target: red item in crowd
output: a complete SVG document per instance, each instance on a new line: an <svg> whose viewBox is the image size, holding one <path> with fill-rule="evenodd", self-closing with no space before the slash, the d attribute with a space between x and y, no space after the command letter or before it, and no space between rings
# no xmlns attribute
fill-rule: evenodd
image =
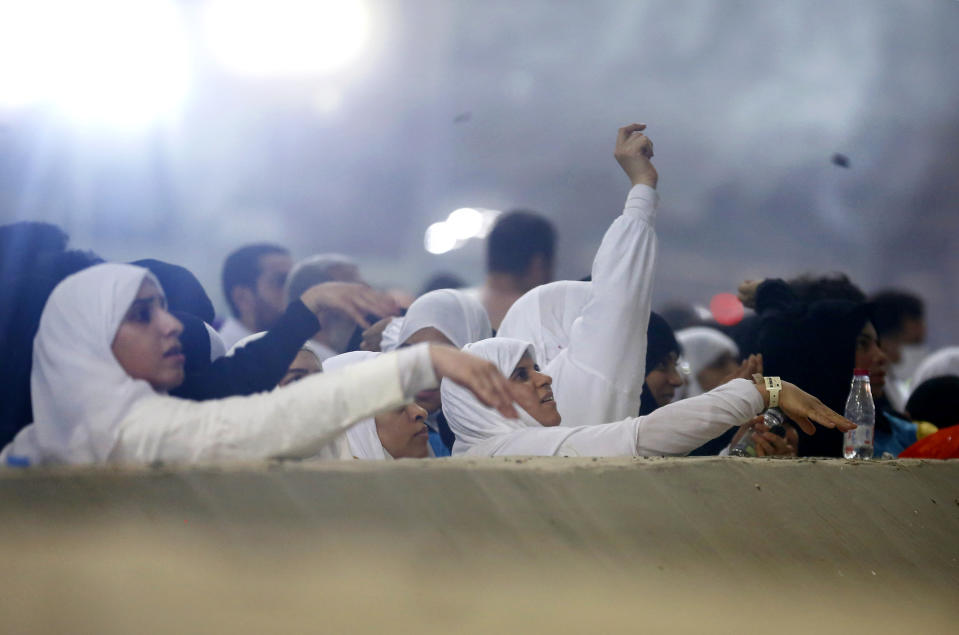
<svg viewBox="0 0 959 635"><path fill-rule="evenodd" d="M950 459L959 458L959 425L946 428L926 437L910 446L900 454L898 458L919 458Z"/></svg>

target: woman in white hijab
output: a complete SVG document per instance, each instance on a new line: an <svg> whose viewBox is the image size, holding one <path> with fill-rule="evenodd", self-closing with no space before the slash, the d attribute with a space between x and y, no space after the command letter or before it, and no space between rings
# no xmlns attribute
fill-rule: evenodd
<svg viewBox="0 0 959 635"><path fill-rule="evenodd" d="M394 318L384 333L382 351L388 351L423 342L451 345L459 349L470 343L491 337L492 331L488 315L480 302L463 291L450 289L442 289L426 293L413 302L403 318ZM438 412L441 406L439 390L430 390L417 395L417 401L431 413Z"/></svg>
<svg viewBox="0 0 959 635"><path fill-rule="evenodd" d="M449 380L442 381L443 410L456 436L453 455L492 456L520 455L617 456L682 455L731 428L749 422L767 407L768 397L764 387L743 379L736 379L708 393L660 408L649 415L596 426L559 426L562 418L557 408L549 376L538 371L532 346L526 342L498 337L467 346L464 350L493 362L519 388L514 392L519 406L520 419L508 420L478 403L464 388ZM850 428L852 424L827 408L818 399L783 381L780 408L806 431L814 428L810 418L827 427Z"/></svg>
<svg viewBox="0 0 959 635"><path fill-rule="evenodd" d="M463 291L451 289L440 289L424 294L412 303L404 317L394 319L391 325L395 324L395 341L392 336L383 345L383 350L387 351L408 344L430 341L449 344L461 348L467 344L491 337L492 332L488 315L479 301Z"/></svg>
<svg viewBox="0 0 959 635"><path fill-rule="evenodd" d="M415 403L409 403L394 409L366 418L349 428L345 435L347 457L364 460L387 460L405 458L425 458L429 456L428 443L428 429L425 423L427 411ZM363 351L356 351L339 355L323 361L323 371L328 372L377 358L379 353Z"/></svg>
<svg viewBox="0 0 959 635"><path fill-rule="evenodd" d="M677 331L676 337L682 349L682 357L689 367L689 376L682 392L682 398L693 397L716 388L739 369L739 349L732 339L716 329L708 327L691 327Z"/></svg>
<svg viewBox="0 0 959 635"><path fill-rule="evenodd" d="M489 364L444 347L414 347L329 374L319 374L272 393L200 402L181 400L164 394L183 380L183 357L178 338L183 325L165 310L165 299L155 278L145 269L129 265L101 264L72 275L58 285L46 303L35 340L31 390L35 418L0 455L5 465L57 463L80 464L116 462L121 463L237 461L264 458L308 458L352 424L383 410L397 408L423 389L432 388L443 375L455 376L473 386L487 402L498 407L508 416L514 413L506 380Z"/></svg>
<svg viewBox="0 0 959 635"><path fill-rule="evenodd" d="M537 358L545 369L564 350L569 347L570 334L575 320L579 318L592 293L592 283L583 281L563 281L548 283L535 288L523 295L510 307L496 335L531 342Z"/></svg>

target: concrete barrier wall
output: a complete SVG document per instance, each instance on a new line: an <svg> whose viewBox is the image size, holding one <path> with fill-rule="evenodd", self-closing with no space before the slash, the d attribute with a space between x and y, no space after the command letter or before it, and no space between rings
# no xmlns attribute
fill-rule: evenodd
<svg viewBox="0 0 959 635"><path fill-rule="evenodd" d="M6 632L407 632L762 632L903 632L956 632L959 624L959 462L900 461L863 463L819 460L713 459L622 460L546 459L402 461L388 464L273 465L233 468L11 472L0 477L0 554L6 567L0 602Z"/></svg>

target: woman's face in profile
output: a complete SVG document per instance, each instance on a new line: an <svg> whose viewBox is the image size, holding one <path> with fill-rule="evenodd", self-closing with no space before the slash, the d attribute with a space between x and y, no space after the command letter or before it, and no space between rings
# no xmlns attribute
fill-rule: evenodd
<svg viewBox="0 0 959 635"><path fill-rule="evenodd" d="M550 376L540 372L539 368L533 361L528 354L524 355L511 374L509 380L521 388L520 393L516 395L516 402L539 423L545 427L558 426L561 422L561 417L558 411L551 386L552 380Z"/></svg>
<svg viewBox="0 0 959 635"><path fill-rule="evenodd" d="M888 358L879 346L878 335L875 328L871 322L867 322L857 336L855 359L855 367L869 370L872 393L877 398L882 396L884 390Z"/></svg>
<svg viewBox="0 0 959 635"><path fill-rule="evenodd" d="M141 285L138 293L119 326L112 344L112 351L118 362L131 378L147 381L158 392L167 392L183 383L185 358L178 338L183 329L182 324L166 310L166 300L154 282L147 277Z"/></svg>
<svg viewBox="0 0 959 635"><path fill-rule="evenodd" d="M667 358L655 366L646 376L645 381L659 408L670 403L674 397L677 389L683 385L684 381L677 368L678 356L675 352L670 352Z"/></svg>
<svg viewBox="0 0 959 635"><path fill-rule="evenodd" d="M398 409L378 415L374 418L377 434L383 447L394 459L407 458L426 458L428 454L428 429L425 423L427 415L426 410L415 403L411 403Z"/></svg>

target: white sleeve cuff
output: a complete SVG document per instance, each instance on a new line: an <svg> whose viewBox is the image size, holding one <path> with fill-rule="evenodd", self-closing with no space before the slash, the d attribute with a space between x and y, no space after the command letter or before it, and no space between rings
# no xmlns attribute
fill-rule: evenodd
<svg viewBox="0 0 959 635"><path fill-rule="evenodd" d="M624 210L624 215L631 215L647 221L651 224L655 219L655 212L659 202L659 195L656 190L646 185L640 184L632 187L627 198Z"/></svg>
<svg viewBox="0 0 959 635"><path fill-rule="evenodd" d="M764 412L766 408L765 401L754 383L748 379L738 378L728 382L727 386L734 388L736 393L740 394L748 400L756 416Z"/></svg>

